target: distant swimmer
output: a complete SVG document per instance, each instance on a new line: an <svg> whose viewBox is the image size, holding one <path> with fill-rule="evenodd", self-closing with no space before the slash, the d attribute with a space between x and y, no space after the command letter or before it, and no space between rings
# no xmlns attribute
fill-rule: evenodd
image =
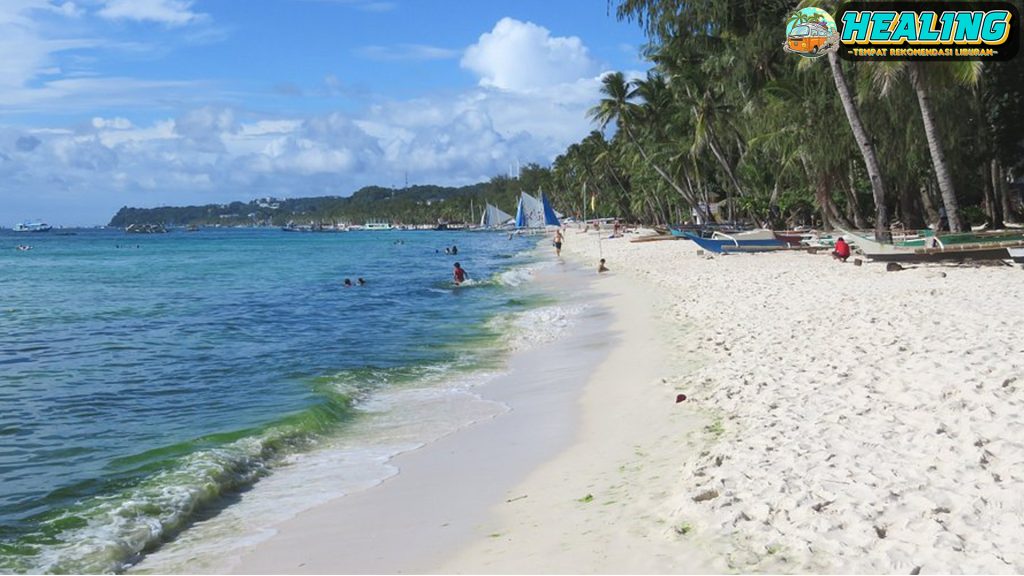
<svg viewBox="0 0 1024 576"><path fill-rule="evenodd" d="M467 272L461 266L459 262L455 262L454 265L453 276L455 285L459 285L465 281L467 276Z"/></svg>
<svg viewBox="0 0 1024 576"><path fill-rule="evenodd" d="M28 245L18 245L15 250L22 251L27 251L32 249L32 246Z"/></svg>
<svg viewBox="0 0 1024 576"><path fill-rule="evenodd" d="M366 281L361 277L360 276L357 280L358 285L360 285L361 286L366 284Z"/></svg>
<svg viewBox="0 0 1024 576"><path fill-rule="evenodd" d="M451 248L451 253L452 255L456 255L458 254L458 250L457 246L453 245Z"/></svg>
<svg viewBox="0 0 1024 576"><path fill-rule="evenodd" d="M345 287L350 287L353 285L350 279L349 278L345 278L343 283Z"/></svg>
<svg viewBox="0 0 1024 576"><path fill-rule="evenodd" d="M609 270L605 264L606 261L603 257L600 261L598 269L598 273L602 273L610 271Z"/></svg>

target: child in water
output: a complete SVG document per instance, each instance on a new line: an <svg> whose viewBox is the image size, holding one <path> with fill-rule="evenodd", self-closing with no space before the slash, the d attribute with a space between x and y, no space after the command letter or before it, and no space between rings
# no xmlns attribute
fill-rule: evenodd
<svg viewBox="0 0 1024 576"><path fill-rule="evenodd" d="M598 273L603 273L609 271L609 270L605 265L606 260L603 257L600 261L598 269Z"/></svg>
<svg viewBox="0 0 1024 576"><path fill-rule="evenodd" d="M455 285L459 285L465 281L467 274L465 270L461 266L459 262L455 262L454 265L453 276Z"/></svg>

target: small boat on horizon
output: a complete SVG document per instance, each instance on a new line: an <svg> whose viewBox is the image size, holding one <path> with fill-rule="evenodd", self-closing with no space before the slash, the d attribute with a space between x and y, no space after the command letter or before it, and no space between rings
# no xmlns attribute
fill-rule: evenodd
<svg viewBox="0 0 1024 576"><path fill-rule="evenodd" d="M17 232L46 232L52 230L53 227L41 221L28 221L18 224L12 229Z"/></svg>

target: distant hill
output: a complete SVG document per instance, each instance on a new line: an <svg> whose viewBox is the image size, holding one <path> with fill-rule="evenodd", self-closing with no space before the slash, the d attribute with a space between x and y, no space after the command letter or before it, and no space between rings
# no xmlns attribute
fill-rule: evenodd
<svg viewBox="0 0 1024 576"><path fill-rule="evenodd" d="M518 180L500 176L489 181L461 187L419 185L398 189L370 186L358 190L349 197L332 196L293 198L262 198L246 202L238 201L227 204L211 204L200 206L141 208L124 207L113 216L108 225L112 227L125 227L132 224L158 224L166 226L280 226L292 222L298 224L334 222L360 224L373 219L385 219L397 224L411 225L436 223L440 219L456 222L479 218L485 203L490 202L509 212L514 212L516 199L520 190L534 191L546 185L550 187L550 171L536 166L524 168Z"/></svg>

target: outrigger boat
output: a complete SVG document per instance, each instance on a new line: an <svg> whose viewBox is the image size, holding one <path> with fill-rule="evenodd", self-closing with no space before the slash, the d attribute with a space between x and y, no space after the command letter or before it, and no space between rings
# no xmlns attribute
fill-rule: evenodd
<svg viewBox="0 0 1024 576"><path fill-rule="evenodd" d="M703 238L696 234L685 230L682 234L702 248L714 253L733 252L760 252L786 249L786 244L776 238L774 233L770 230L752 230L752 231L730 234L716 231L711 238Z"/></svg>
<svg viewBox="0 0 1024 576"><path fill-rule="evenodd" d="M1024 237L999 236L992 240L986 241L975 238L973 242L963 238L958 238L954 242L946 243L943 238L935 236L929 238L930 244L922 247L902 246L881 243L864 235L844 230L844 234L855 239L859 251L870 259L885 262L926 262L1006 259L1009 253L1008 249L1024 249Z"/></svg>

